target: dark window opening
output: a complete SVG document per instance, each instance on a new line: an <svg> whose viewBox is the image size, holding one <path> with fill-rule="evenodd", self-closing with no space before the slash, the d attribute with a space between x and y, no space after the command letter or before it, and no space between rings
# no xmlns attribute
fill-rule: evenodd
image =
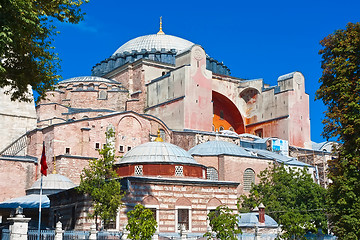
<svg viewBox="0 0 360 240"><path fill-rule="evenodd" d="M70 148L66 148L65 151L66 154L70 154Z"/></svg>
<svg viewBox="0 0 360 240"><path fill-rule="evenodd" d="M95 143L95 148L97 151L100 147L100 143Z"/></svg>
<svg viewBox="0 0 360 240"><path fill-rule="evenodd" d="M106 224L104 224L104 229L116 229L116 221L115 220L111 220Z"/></svg>
<svg viewBox="0 0 360 240"><path fill-rule="evenodd" d="M153 213L153 216L155 220L157 219L156 216L156 208L149 208L149 211L150 209Z"/></svg>
<svg viewBox="0 0 360 240"><path fill-rule="evenodd" d="M178 225L181 230L181 226L185 226L185 230L189 230L189 209L178 209Z"/></svg>
<svg viewBox="0 0 360 240"><path fill-rule="evenodd" d="M76 214L76 209L74 205L72 208L72 215L71 213L72 218L70 219L71 223L70 225L70 229L74 229L75 227L75 222L76 224L75 218L76 220L75 212Z"/></svg>
<svg viewBox="0 0 360 240"><path fill-rule="evenodd" d="M220 110L220 119L224 119L224 114L223 110Z"/></svg>
<svg viewBox="0 0 360 240"><path fill-rule="evenodd" d="M124 152L124 146L120 145L119 148L119 152Z"/></svg>
<svg viewBox="0 0 360 240"><path fill-rule="evenodd" d="M263 129L259 129L255 130L255 135L261 138L263 137Z"/></svg>
<svg viewBox="0 0 360 240"><path fill-rule="evenodd" d="M127 151L130 151L131 149L131 147L129 145L127 148Z"/></svg>

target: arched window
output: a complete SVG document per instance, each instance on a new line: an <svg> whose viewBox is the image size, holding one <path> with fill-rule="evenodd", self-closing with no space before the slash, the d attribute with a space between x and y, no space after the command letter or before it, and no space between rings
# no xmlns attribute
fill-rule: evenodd
<svg viewBox="0 0 360 240"><path fill-rule="evenodd" d="M243 184L244 188L243 186L244 191L250 191L251 189L252 183L255 183L255 173L253 169L249 168L245 170L243 177Z"/></svg>
<svg viewBox="0 0 360 240"><path fill-rule="evenodd" d="M107 92L103 90L101 90L100 92L99 90L99 95L98 99L103 99L101 100L107 99Z"/></svg>
<svg viewBox="0 0 360 240"><path fill-rule="evenodd" d="M158 130L160 131L160 136L165 143L166 138L165 140L166 135L164 130L162 129Z"/></svg>
<svg viewBox="0 0 360 240"><path fill-rule="evenodd" d="M207 170L207 179L212 180L218 180L218 173L216 169L212 167L208 167Z"/></svg>
<svg viewBox="0 0 360 240"><path fill-rule="evenodd" d="M79 84L77 90L83 90L83 84Z"/></svg>
<svg viewBox="0 0 360 240"><path fill-rule="evenodd" d="M221 125L219 128L219 131L223 131L224 129L223 125L222 127Z"/></svg>

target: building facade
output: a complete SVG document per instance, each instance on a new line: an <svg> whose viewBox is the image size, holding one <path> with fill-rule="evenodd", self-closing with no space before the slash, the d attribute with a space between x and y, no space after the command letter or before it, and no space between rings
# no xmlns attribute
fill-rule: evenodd
<svg viewBox="0 0 360 240"><path fill-rule="evenodd" d="M28 115L19 120L22 130L5 136L8 142L0 147L0 163L4 166L19 166L12 170L19 176L12 179L7 170L0 170L5 179L10 179L16 192L7 191L8 186L1 186L3 194L0 201L23 195L25 191L39 176L37 160L41 155L44 142L49 170L55 169L76 184L80 184L80 175L91 159L99 157L98 151L106 143L105 132L111 128L115 133L113 144L116 157L129 158L136 148L152 142L156 139L158 130L165 144L171 144L189 152L192 163L183 165L182 170L190 175L176 176L168 175L176 172L176 162L159 168L149 155L146 164L142 166L143 176L137 175L140 171L139 165L132 161L127 164L119 162L118 174L129 183L124 201L131 208L137 203L155 207L161 213L158 218L159 231L177 232L178 209L199 209L191 213L194 220L188 230L201 233L206 230L206 214L209 209L222 204L230 205L235 209L236 197L249 191L252 183L258 183L257 174L275 161L298 167L308 167L316 175L311 165L297 161L294 155L289 156L289 145L299 149L311 149L309 110L309 97L305 92L305 78L299 71L280 76L275 86L269 86L261 79L245 79L231 76L229 68L219 61L209 56L201 46L181 38L165 34L161 31L157 34L143 36L130 40L115 51L113 55L93 67L91 76L80 76L60 81L36 107L36 115L33 108L26 105L22 108ZM53 196L55 211L62 209L68 203L67 216L79 214L76 222L66 222L65 229L89 227L81 214L81 209L89 207L89 201L83 196L72 196L70 190ZM125 210L119 216L118 230L125 219ZM15 121L19 114L15 114L7 123ZM6 107L10 109L13 103L7 101ZM174 209L167 215L166 208Z"/></svg>

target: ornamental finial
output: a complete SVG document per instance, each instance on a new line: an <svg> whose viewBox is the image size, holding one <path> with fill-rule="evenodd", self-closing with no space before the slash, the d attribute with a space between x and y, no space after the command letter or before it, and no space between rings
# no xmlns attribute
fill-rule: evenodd
<svg viewBox="0 0 360 240"><path fill-rule="evenodd" d="M159 32L156 34L160 35L164 35L165 34L162 30L162 15L160 18L160 25Z"/></svg>
<svg viewBox="0 0 360 240"><path fill-rule="evenodd" d="M155 142L163 142L163 140L160 136L160 131L158 128L157 135L157 139L156 137Z"/></svg>

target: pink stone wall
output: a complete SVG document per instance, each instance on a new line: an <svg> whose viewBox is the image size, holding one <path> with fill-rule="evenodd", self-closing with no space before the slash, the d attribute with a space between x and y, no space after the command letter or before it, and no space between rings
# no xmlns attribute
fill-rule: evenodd
<svg viewBox="0 0 360 240"><path fill-rule="evenodd" d="M255 183L259 183L259 179L257 176L260 172L264 170L274 161L257 158L242 157L222 155L220 156L196 156L194 157L197 162L204 165L208 167L213 167L218 170L219 180L239 182L240 184L237 189L237 195L246 194L246 193L243 189L243 181L244 171L250 167L255 173Z"/></svg>
<svg viewBox="0 0 360 240"><path fill-rule="evenodd" d="M206 69L206 56L204 50L199 46L194 46L191 50L191 64L189 68L188 78L185 78L185 89L184 110L184 129L191 129L203 131L212 131L213 106L212 105L212 85L211 72Z"/></svg>
<svg viewBox="0 0 360 240"><path fill-rule="evenodd" d="M155 118L146 118L134 113L120 113L92 119L86 119L52 126L42 129L35 130L30 133L28 137L29 144L28 151L28 155L40 158L42 150L42 143L45 142L47 161L49 167L49 171L52 172L54 168L54 155L56 160L56 170L60 173L70 178L75 183L79 183L81 170L88 165L89 159L98 158L99 154L96 147L102 148L106 141L105 133L110 126L115 129L115 155L118 157L122 156L131 149L139 145L150 141L152 137L156 137L158 129L164 129L165 135L165 140L169 141L171 133L164 124ZM68 147L69 154L66 152Z"/></svg>
<svg viewBox="0 0 360 240"><path fill-rule="evenodd" d="M24 196L26 195L25 190L31 186L35 182L36 178L36 165L32 162L26 162L14 161L2 160L0 170L0 202L13 198Z"/></svg>

